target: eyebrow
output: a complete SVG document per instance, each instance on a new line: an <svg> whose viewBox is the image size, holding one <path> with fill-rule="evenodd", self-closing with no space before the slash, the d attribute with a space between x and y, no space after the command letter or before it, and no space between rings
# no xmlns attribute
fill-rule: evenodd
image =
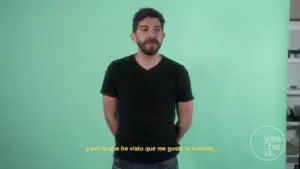
<svg viewBox="0 0 300 169"><path fill-rule="evenodd" d="M142 25L141 24L140 28L146 28L150 26ZM162 26L153 26L156 28L162 28Z"/></svg>

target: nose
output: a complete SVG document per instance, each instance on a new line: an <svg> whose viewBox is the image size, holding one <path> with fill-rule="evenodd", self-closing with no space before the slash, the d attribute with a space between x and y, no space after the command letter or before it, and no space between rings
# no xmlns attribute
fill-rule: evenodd
<svg viewBox="0 0 300 169"><path fill-rule="evenodd" d="M156 39L156 35L153 33L149 33L148 35L148 39Z"/></svg>
<svg viewBox="0 0 300 169"><path fill-rule="evenodd" d="M157 32L153 29L149 30L148 33L149 38L153 39L151 38L156 38L157 36Z"/></svg>

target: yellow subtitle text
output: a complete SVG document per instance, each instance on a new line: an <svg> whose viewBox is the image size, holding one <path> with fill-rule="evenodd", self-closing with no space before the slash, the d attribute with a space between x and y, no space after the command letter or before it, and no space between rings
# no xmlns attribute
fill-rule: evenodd
<svg viewBox="0 0 300 169"><path fill-rule="evenodd" d="M163 152L171 152L178 151L193 152L198 151L211 152L215 152L215 150L213 147L201 146L190 146L172 147L147 147L133 146L129 147L119 146L121 147L113 146L92 146L94 147L89 147L84 150L87 152L95 152L99 151L104 152L125 151L125 152L129 151L140 152L144 151L147 152L156 152L154 151Z"/></svg>

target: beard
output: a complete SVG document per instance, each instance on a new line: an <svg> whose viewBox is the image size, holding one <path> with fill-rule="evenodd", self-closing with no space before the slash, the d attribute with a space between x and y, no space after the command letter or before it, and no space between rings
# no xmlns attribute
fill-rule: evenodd
<svg viewBox="0 0 300 169"><path fill-rule="evenodd" d="M154 56L159 50L161 46L161 45L158 40L154 39L150 40L148 40L144 42L138 41L137 44L143 53L148 56ZM149 45L148 47L146 46Z"/></svg>

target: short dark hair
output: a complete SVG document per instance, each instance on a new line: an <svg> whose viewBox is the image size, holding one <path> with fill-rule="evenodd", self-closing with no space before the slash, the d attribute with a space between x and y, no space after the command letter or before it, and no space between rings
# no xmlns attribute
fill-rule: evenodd
<svg viewBox="0 0 300 169"><path fill-rule="evenodd" d="M136 31L141 20L145 19L147 17L155 18L159 19L163 30L165 22L165 20L162 14L155 9L153 8L140 8L138 12L135 13L133 20L132 31L135 32L136 32Z"/></svg>

